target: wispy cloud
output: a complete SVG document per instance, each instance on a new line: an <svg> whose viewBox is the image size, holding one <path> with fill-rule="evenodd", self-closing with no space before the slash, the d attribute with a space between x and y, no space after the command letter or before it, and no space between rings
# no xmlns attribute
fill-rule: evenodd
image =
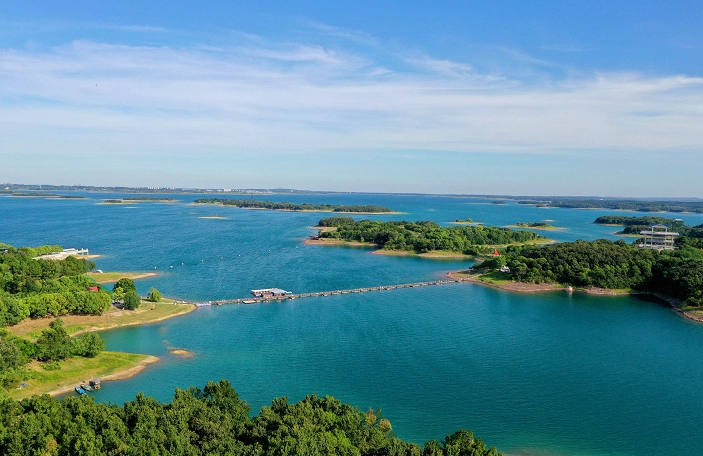
<svg viewBox="0 0 703 456"><path fill-rule="evenodd" d="M572 79L526 82L510 75L479 74L470 63L425 57L405 58L398 68L376 61L373 56L318 44L269 43L215 50L196 46L185 48L118 45L79 40L47 51L0 49L0 133L17 148L39 149L47 146L48 134L55 148L64 145L72 150L148 151L152 152L225 150L236 155L239 151L314 152L424 149L437 151L478 152L567 153L571 149L645 151L699 150L703 140L703 79L684 75L655 76L605 73ZM10 147L3 147L0 155L10 153Z"/></svg>
<svg viewBox="0 0 703 456"><path fill-rule="evenodd" d="M444 59L436 59L426 56L421 57L408 57L403 59L409 64L425 70L450 76L466 76L474 73L472 66L468 64L455 62Z"/></svg>
<svg viewBox="0 0 703 456"><path fill-rule="evenodd" d="M329 25L314 21L306 20L305 25L308 33L314 33L321 36L328 36L340 38L362 44L372 46L378 44L378 40L372 35L362 31Z"/></svg>
<svg viewBox="0 0 703 456"><path fill-rule="evenodd" d="M164 33L170 31L164 27L156 26L134 25L103 25L102 28L108 29L125 31L129 32L150 33Z"/></svg>

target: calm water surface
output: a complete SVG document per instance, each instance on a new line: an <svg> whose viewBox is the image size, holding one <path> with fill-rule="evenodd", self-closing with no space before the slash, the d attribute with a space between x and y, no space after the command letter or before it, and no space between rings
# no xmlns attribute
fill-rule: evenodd
<svg viewBox="0 0 703 456"><path fill-rule="evenodd" d="M131 380L110 383L94 396L99 400L122 402L141 392L169 401L175 387L202 386L208 380L228 379L255 410L281 395L296 401L311 393L328 394L363 408L382 408L399 437L421 443L467 427L506 453L537 455L615 455L703 454L701 433L703 402L703 327L683 320L663 306L629 297L568 296L564 293L526 295L503 292L471 284L452 285L291 301L283 303L202 308L188 315L156 324L103 332L109 349L154 354L162 359ZM94 199L70 201L0 197L0 241L16 245L60 244L66 247L86 247L105 256L96 261L102 270L157 270L159 277L137 282L141 294L154 285L169 297L208 300L245 296L251 288L275 286L298 292L388 284L439 278L447 271L468 267L470 262L375 256L368 249L306 246L301 243L322 214L257 211L190 205L197 195L175 195L179 204L138 203L131 206L95 204L102 198L119 195L87 195ZM555 240L611 238L614 228L590 224L597 217L614 211L542 209L514 204L498 205L480 199L421 196L358 195L274 195L267 199L317 203L384 204L405 214L372 216L377 219L433 220L443 224L467 217L496 226L545 220L569 230L545 233ZM169 355L169 347L192 350L194 359L182 359ZM703 223L702 215L682 215L690 225ZM214 215L226 216L225 220L199 218Z"/></svg>

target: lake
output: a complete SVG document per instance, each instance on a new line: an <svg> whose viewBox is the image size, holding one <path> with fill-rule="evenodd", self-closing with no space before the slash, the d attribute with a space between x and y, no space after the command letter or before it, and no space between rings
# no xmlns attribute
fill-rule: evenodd
<svg viewBox="0 0 703 456"><path fill-rule="evenodd" d="M544 455L624 455L703 454L700 428L703 405L703 326L686 321L664 306L632 297L602 297L563 293L517 294L466 283L260 304L208 307L161 323L102 332L109 349L151 354L162 359L132 379L106 383L95 399L119 403L141 392L168 401L177 387L202 386L209 380L228 379L255 411L280 395L298 401L308 394L331 395L365 410L381 408L399 437L421 444L465 427L507 454ZM136 282L141 295L154 286L169 298L211 300L244 297L254 288L278 287L298 293L440 279L447 271L467 268L472 262L372 255L367 248L305 246L302 240L315 232L308 227L329 214L263 211L189 204L203 195L172 195L178 203L99 204L102 199L124 195L84 193L86 200L0 197L0 241L15 245L60 244L102 254L96 265L106 271L156 271L160 276ZM539 232L558 241L605 238L614 239L615 228L591 224L597 216L624 212L601 210L546 209L509 202L495 205L487 199L418 195L326 194L286 194L258 198L294 202L385 205L404 214L356 216L381 220L432 220L444 225L465 218L498 226L547 220L568 230ZM169 355L169 347L193 351L192 360ZM690 224L703 224L703 215L675 214Z"/></svg>

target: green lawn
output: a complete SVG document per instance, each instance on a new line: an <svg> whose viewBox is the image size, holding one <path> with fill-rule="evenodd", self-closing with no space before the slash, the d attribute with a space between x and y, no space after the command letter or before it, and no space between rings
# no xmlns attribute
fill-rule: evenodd
<svg viewBox="0 0 703 456"><path fill-rule="evenodd" d="M65 328L69 335L92 330L101 330L124 326L144 324L159 321L190 312L196 308L191 304L171 304L165 299L159 304L143 301L139 308L134 311L116 309L101 315L66 315L61 317ZM43 329L47 328L54 318L42 318L40 319L29 319L9 328L14 334L31 339L36 339Z"/></svg>
<svg viewBox="0 0 703 456"><path fill-rule="evenodd" d="M150 356L146 355L116 352L103 352L94 358L84 358L80 357L64 360L61 364L61 369L56 371L47 371L41 368L37 363L33 364L30 373L32 378L26 381L30 386L20 389L13 389L9 393L12 398L19 399L38 394L45 394L65 388L70 389L95 377L101 378L111 374L123 372L136 367Z"/></svg>
<svg viewBox="0 0 703 456"><path fill-rule="evenodd" d="M487 283L498 285L501 285L512 281L509 274L498 271L492 271L481 275L477 277L477 280Z"/></svg>

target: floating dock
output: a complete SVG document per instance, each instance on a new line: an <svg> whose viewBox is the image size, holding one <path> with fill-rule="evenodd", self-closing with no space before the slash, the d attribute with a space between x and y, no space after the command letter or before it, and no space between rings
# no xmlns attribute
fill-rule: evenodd
<svg viewBox="0 0 703 456"><path fill-rule="evenodd" d="M198 307L214 305L237 304L253 304L263 302L280 301L292 299L297 299L357 293L384 291L406 288L433 286L469 281L472 277L448 279L441 280L410 283L370 287L350 289L337 290L313 292L307 293L279 295L268 295L253 297L211 301L195 303Z"/></svg>

